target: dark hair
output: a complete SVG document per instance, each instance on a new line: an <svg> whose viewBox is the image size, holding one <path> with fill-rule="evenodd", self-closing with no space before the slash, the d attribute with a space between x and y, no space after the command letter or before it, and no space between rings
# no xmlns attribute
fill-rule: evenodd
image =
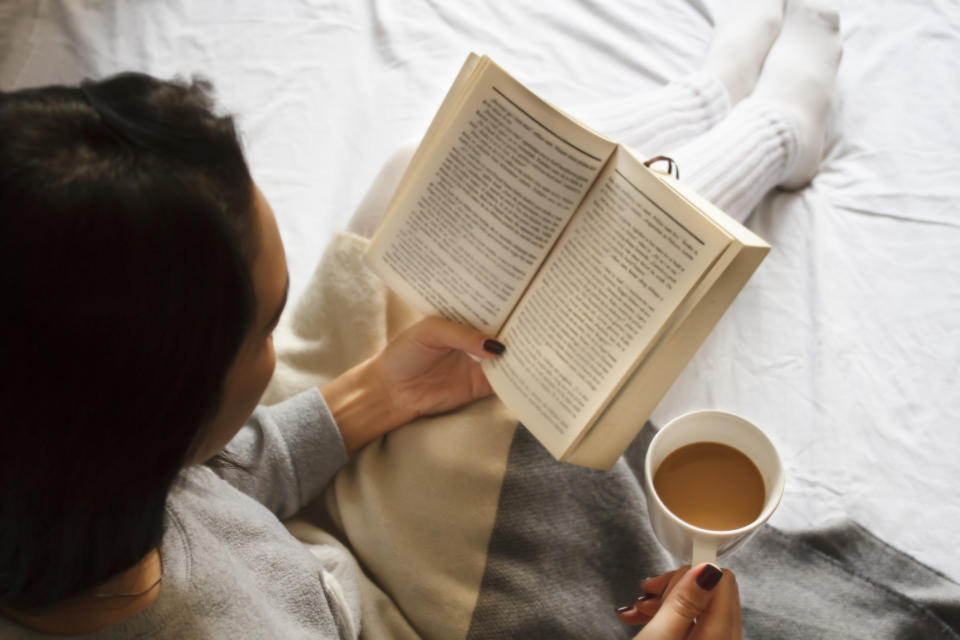
<svg viewBox="0 0 960 640"><path fill-rule="evenodd" d="M0 94L0 363L4 371L0 395L0 606L26 610L53 604L136 564L162 537L166 495L217 408L225 376L251 324L255 302L249 269L256 249L250 233L254 188L231 118L213 114L209 84L160 81L144 74L127 73L75 87L53 86Z"/></svg>

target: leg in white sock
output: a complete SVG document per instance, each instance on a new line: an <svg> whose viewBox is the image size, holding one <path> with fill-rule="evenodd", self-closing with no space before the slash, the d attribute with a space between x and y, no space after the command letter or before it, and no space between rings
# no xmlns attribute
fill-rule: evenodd
<svg viewBox="0 0 960 640"><path fill-rule="evenodd" d="M575 115L587 124L615 140L639 150L642 154L653 155L662 153L665 148L673 148L711 129L725 116L729 109L753 89L765 57L779 31L783 16L783 0L732 0L717 19L712 42L702 70L651 92L572 110Z"/></svg>
<svg viewBox="0 0 960 640"><path fill-rule="evenodd" d="M786 165L796 156L796 141L790 139L791 126L776 109L743 110L734 123L707 135L728 114L731 105L751 90L772 41L780 30L784 0L734 0L718 20L713 41L702 70L651 92L572 110L575 116L602 133L647 155L658 155L700 135L699 143L670 155L679 161L685 176L693 176L702 193L723 207L726 202L738 210L742 202L753 202L741 217L745 217L766 191L780 182L774 182L755 195L756 185L744 183L733 189L722 189L720 181L712 186L710 175L728 175L716 170L717 162L728 169L733 166L718 151L723 148L730 133L762 136L764 141L745 150L744 160L756 163L766 159L767 165L752 170L770 173L779 181ZM367 237L372 234L409 159L411 149L395 155L386 165L349 223L348 230ZM766 114L765 124L750 127L756 110ZM729 175L744 175L735 171ZM769 94L777 93L770 87Z"/></svg>
<svg viewBox="0 0 960 640"><path fill-rule="evenodd" d="M737 105L720 125L667 155L677 161L684 181L737 219L744 220L768 191L775 187L798 188L809 182L817 171L823 149L827 114L832 96L840 53L839 21L835 13L794 2L784 22L780 37L770 51L753 95Z"/></svg>
<svg viewBox="0 0 960 640"><path fill-rule="evenodd" d="M676 150L665 154L677 161L682 181L739 221L744 221L766 193L777 185L796 156L797 142L792 125L778 109L747 99L737 105L720 125Z"/></svg>
<svg viewBox="0 0 960 640"><path fill-rule="evenodd" d="M728 0L727 6L718 15L712 41L702 69L716 76L727 89L732 104L736 104L751 93L755 85L765 58L780 30L784 14L784 0Z"/></svg>
<svg viewBox="0 0 960 640"><path fill-rule="evenodd" d="M758 101L765 102L782 111L795 127L798 141L797 158L778 184L786 189L797 189L806 185L817 172L824 148L826 123L835 86L837 71L841 55L841 41L838 15L832 10L814 3L793 2L785 19L781 34L769 54L752 97Z"/></svg>
<svg viewBox="0 0 960 640"><path fill-rule="evenodd" d="M665 148L674 147L707 131L723 119L730 109L730 103L724 85L712 74L698 72L648 92L571 109L571 113L587 125L618 142L630 146L647 155L658 155Z"/></svg>

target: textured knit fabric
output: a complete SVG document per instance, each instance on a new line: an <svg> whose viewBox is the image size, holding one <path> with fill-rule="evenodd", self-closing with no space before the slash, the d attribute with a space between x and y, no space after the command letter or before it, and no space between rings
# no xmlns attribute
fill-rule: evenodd
<svg viewBox="0 0 960 640"><path fill-rule="evenodd" d="M675 160L680 168L682 180L705 198L741 222L745 220L765 195L783 181L791 169L798 156L797 134L793 124L780 109L759 100L747 98L735 106L718 126L676 148L664 148L662 152Z"/></svg>
<svg viewBox="0 0 960 640"><path fill-rule="evenodd" d="M259 408L227 448L233 458L243 469L215 470L207 466L194 466L183 470L168 499L166 527L160 552L163 566L163 580L159 596L151 605L122 622L85 637L101 639L153 638L241 638L245 639L356 638L359 627L360 607L352 558L331 545L321 560L288 532L278 518L289 515L319 493L347 458L341 436L320 393L314 388L271 408ZM0 617L0 638L44 638L49 636L30 632Z"/></svg>
<svg viewBox="0 0 960 640"><path fill-rule="evenodd" d="M667 156L677 161L682 181L742 223L766 194L784 180L797 158L797 135L791 120L778 107L750 97L731 107L727 91L716 77L706 72L696 72L653 91L600 104L585 105L573 112L585 123L618 142L636 150L641 157ZM365 220L365 226L355 230L363 235L372 222Z"/></svg>
<svg viewBox="0 0 960 640"><path fill-rule="evenodd" d="M641 92L629 97L573 108L572 113L588 126L618 142L631 147L647 155L659 155L708 131L717 125L730 110L730 102L726 89L716 77L706 72L695 72L652 91Z"/></svg>
<svg viewBox="0 0 960 640"><path fill-rule="evenodd" d="M499 640L503 638L632 638L636 630L621 623L612 612L641 594L642 579L676 567L650 530L642 481L645 451L656 430L649 423L611 471L600 471L557 462L523 427L515 430L499 498L496 522L489 543L485 572L471 619L467 640ZM736 573L742 605L743 637L750 640L957 640L960 636L960 586L879 540L851 521L840 521L829 527L788 533L768 525L732 556L721 558L720 563Z"/></svg>

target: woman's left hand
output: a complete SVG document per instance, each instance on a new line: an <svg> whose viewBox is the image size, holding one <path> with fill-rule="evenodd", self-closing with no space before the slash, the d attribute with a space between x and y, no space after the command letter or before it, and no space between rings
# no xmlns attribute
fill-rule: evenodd
<svg viewBox="0 0 960 640"><path fill-rule="evenodd" d="M352 453L377 437L420 416L448 411L490 394L491 388L478 362L469 356L492 359L498 355L483 348L492 338L470 327L436 317L427 317L399 334L378 354L350 370L320 389L341 430L348 452ZM494 341L493 348L500 344Z"/></svg>
<svg viewBox="0 0 960 640"><path fill-rule="evenodd" d="M722 570L715 565L702 564L693 569L688 566L645 581L641 584L644 594L631 605L617 609L617 615L624 623L646 625L633 640L742 640L741 611L738 584L731 570Z"/></svg>

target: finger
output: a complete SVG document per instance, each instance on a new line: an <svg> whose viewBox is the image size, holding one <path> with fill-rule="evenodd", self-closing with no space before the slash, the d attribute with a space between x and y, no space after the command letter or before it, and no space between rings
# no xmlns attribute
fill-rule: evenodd
<svg viewBox="0 0 960 640"><path fill-rule="evenodd" d="M657 595L642 602L638 599L636 604L638 617L645 618L644 623L648 622L652 617L656 615L664 601L673 589L673 588L690 569L689 564L654 579L652 584L644 586L649 587L651 592L655 592ZM666 581L658 578L669 578ZM659 585L666 583L663 587Z"/></svg>
<svg viewBox="0 0 960 640"><path fill-rule="evenodd" d="M653 594L659 597L667 587L677 572L677 570L672 570L661 575L644 580L640 586L644 593Z"/></svg>
<svg viewBox="0 0 960 640"><path fill-rule="evenodd" d="M666 599L677 583L689 571L691 567L688 565L675 570L667 585L660 593L660 600L662 601Z"/></svg>
<svg viewBox="0 0 960 640"><path fill-rule="evenodd" d="M659 607L660 602L656 595L650 594L643 594L635 599L634 603L620 607L616 611L617 616L621 622L631 625L647 624Z"/></svg>
<svg viewBox="0 0 960 640"><path fill-rule="evenodd" d="M619 620L625 624L634 626L647 623L651 617L642 614L636 605L626 605L616 610L616 614Z"/></svg>
<svg viewBox="0 0 960 640"><path fill-rule="evenodd" d="M660 597L673 577L678 572L674 570L652 578L648 578L641 582L642 593L631 604L622 606L616 610L618 618L624 623L634 625L647 623L659 608L661 602Z"/></svg>
<svg viewBox="0 0 960 640"><path fill-rule="evenodd" d="M643 630L643 637L655 638L659 640L683 640L687 637L692 624L707 607L715 594L715 588L724 575L720 569L712 564L702 564L686 572L670 589L660 609ZM709 638L725 639L731 636L718 635Z"/></svg>
<svg viewBox="0 0 960 640"><path fill-rule="evenodd" d="M432 348L450 348L460 350L480 358L493 358L505 352L505 346L494 338L470 326L447 320L440 317L433 316L426 318L415 326L417 340L425 346Z"/></svg>
<svg viewBox="0 0 960 640"><path fill-rule="evenodd" d="M715 588L713 596L705 610L697 618L696 626L690 636L690 640L712 640L716 638L735 640L741 638L740 607L737 582L735 577L731 571L724 570L724 575Z"/></svg>

